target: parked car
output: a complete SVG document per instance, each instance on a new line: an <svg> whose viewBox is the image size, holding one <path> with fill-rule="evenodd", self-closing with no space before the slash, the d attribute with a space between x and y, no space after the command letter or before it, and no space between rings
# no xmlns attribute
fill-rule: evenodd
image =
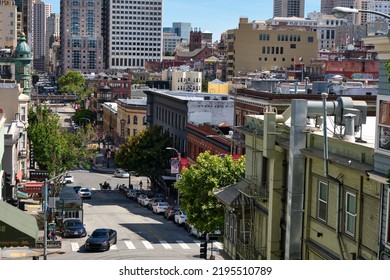
<svg viewBox="0 0 390 280"><path fill-rule="evenodd" d="M66 174L68 175L65 175L62 181L63 184L74 183L74 179L72 175L70 174Z"/></svg>
<svg viewBox="0 0 390 280"><path fill-rule="evenodd" d="M108 251L112 245L116 244L117 242L117 233L115 230L106 228L98 228L93 231L93 232L88 238L85 243L84 247L86 251Z"/></svg>
<svg viewBox="0 0 390 280"><path fill-rule="evenodd" d="M157 214L164 213L165 211L169 206L170 205L166 202L159 202L155 203L152 207L153 212Z"/></svg>
<svg viewBox="0 0 390 280"><path fill-rule="evenodd" d="M148 209L153 210L153 206L157 204L159 202L163 202L165 201L161 198L156 198L156 197L150 200L149 201L147 207Z"/></svg>
<svg viewBox="0 0 390 280"><path fill-rule="evenodd" d="M137 198L137 201L140 205L144 199L148 197L144 194L140 194Z"/></svg>
<svg viewBox="0 0 390 280"><path fill-rule="evenodd" d="M63 220L62 225L62 237L85 237L87 233L87 232L84 225L80 219L74 218L71 218Z"/></svg>
<svg viewBox="0 0 390 280"><path fill-rule="evenodd" d="M147 194L145 198L141 200L140 204L145 207L147 206L150 200L154 199L155 198L151 196L147 196Z"/></svg>
<svg viewBox="0 0 390 280"><path fill-rule="evenodd" d="M169 206L164 213L164 218L168 219L169 220L173 220L174 218L174 214L175 216L176 212L180 210L178 206Z"/></svg>
<svg viewBox="0 0 390 280"><path fill-rule="evenodd" d="M140 191L135 189L131 189L126 193L126 197L131 198L135 197L140 194Z"/></svg>
<svg viewBox="0 0 390 280"><path fill-rule="evenodd" d="M129 173L126 171L122 169L119 168L115 170L114 175L115 177L124 178L129 178Z"/></svg>
<svg viewBox="0 0 390 280"><path fill-rule="evenodd" d="M187 220L187 216L185 211L183 210L179 210L175 213L174 218L174 220L178 225L182 225Z"/></svg>
<svg viewBox="0 0 390 280"><path fill-rule="evenodd" d="M84 188L80 188L80 190L78 192L79 196L84 199L91 199L92 194L90 190L88 189L90 188L88 188L82 187Z"/></svg>

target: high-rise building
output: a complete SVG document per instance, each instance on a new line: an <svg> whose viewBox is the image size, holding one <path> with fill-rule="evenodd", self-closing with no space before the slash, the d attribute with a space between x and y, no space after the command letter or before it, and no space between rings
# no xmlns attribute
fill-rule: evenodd
<svg viewBox="0 0 390 280"><path fill-rule="evenodd" d="M305 6L304 0L274 0L273 15L275 17L299 17L303 18L304 16L304 4Z"/></svg>
<svg viewBox="0 0 390 280"><path fill-rule="evenodd" d="M48 69L50 67L52 60L52 51L51 53L52 48L52 44L58 40L60 35L60 14L58 13L53 13L47 18L46 23L46 33L45 54L45 67L47 72L49 72Z"/></svg>
<svg viewBox="0 0 390 280"><path fill-rule="evenodd" d="M2 19L0 22L0 48L13 49L17 46L17 6L11 1L6 0L2 0L0 3L0 18Z"/></svg>
<svg viewBox="0 0 390 280"><path fill-rule="evenodd" d="M38 71L44 71L45 54L46 46L46 19L50 16L52 8L52 4L46 4L42 1L36 0L34 4L34 8L33 11L34 15L33 44L32 48L33 50L33 68Z"/></svg>
<svg viewBox="0 0 390 280"><path fill-rule="evenodd" d="M127 4L117 4L118 1L109 0L105 0L104 3L103 15L105 23L103 32L107 43L104 48L105 66L110 69L144 68L147 61L152 62L160 62L162 57L162 0L142 1L126 1Z"/></svg>
<svg viewBox="0 0 390 280"><path fill-rule="evenodd" d="M188 42L190 38L191 27L191 23L181 22L173 22L172 25L174 32L175 33L182 39L187 41Z"/></svg>
<svg viewBox="0 0 390 280"><path fill-rule="evenodd" d="M63 75L69 70L79 71L83 74L98 73L104 69L103 59L102 14L102 1L87 0L83 1L77 0L69 1L65 0L61 0L60 5L60 33L61 49L60 53L61 59L61 67L60 71Z"/></svg>
<svg viewBox="0 0 390 280"><path fill-rule="evenodd" d="M321 0L321 13L324 14L330 15L332 14L332 10L333 8L338 6L345 7L355 7L355 4L356 0Z"/></svg>
<svg viewBox="0 0 390 280"><path fill-rule="evenodd" d="M33 4L34 0L14 0L15 5L17 6L18 20L18 30L22 31L25 35L27 40L27 44L30 46L33 46Z"/></svg>

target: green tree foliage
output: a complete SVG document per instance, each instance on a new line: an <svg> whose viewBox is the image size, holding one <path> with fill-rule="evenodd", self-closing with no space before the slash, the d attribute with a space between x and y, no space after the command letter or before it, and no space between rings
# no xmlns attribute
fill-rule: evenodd
<svg viewBox="0 0 390 280"><path fill-rule="evenodd" d="M50 177L54 177L66 171L74 168L83 163L85 158L91 156L88 151L87 146L92 134L92 128L89 126L83 129L79 129L76 134L69 133L61 127L59 120L59 116L51 113L46 107L39 106L29 112L29 125L27 129L28 137L33 145L34 159L37 163L40 169L48 171Z"/></svg>
<svg viewBox="0 0 390 280"><path fill-rule="evenodd" d="M163 175L164 169L168 168L169 164L166 159L169 158L170 151L165 149L173 144L168 132L163 132L162 127L158 126L152 126L141 131L135 136L129 137L124 144L120 145L119 149L115 156L115 165L129 171L134 171L139 176L146 176L150 178L152 182L152 185L159 176Z"/></svg>
<svg viewBox="0 0 390 280"><path fill-rule="evenodd" d="M91 124L96 120L96 115L93 111L85 109L80 109L78 110L77 110L72 118L77 125L84 125L88 123Z"/></svg>
<svg viewBox="0 0 390 280"><path fill-rule="evenodd" d="M223 229L224 213L224 207L212 193L216 190L238 182L245 175L245 157L243 156L237 160L233 160L232 156L221 157L218 155L212 155L207 151L198 156L196 163L183 171L181 180L174 185L179 192L180 207L186 210L188 221L200 231L207 231L211 232L217 229Z"/></svg>

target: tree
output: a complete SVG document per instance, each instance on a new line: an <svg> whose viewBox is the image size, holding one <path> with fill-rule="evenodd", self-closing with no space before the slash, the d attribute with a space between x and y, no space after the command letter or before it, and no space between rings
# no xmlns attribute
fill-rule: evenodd
<svg viewBox="0 0 390 280"><path fill-rule="evenodd" d="M59 91L62 93L69 93L77 96L79 100L84 101L86 95L90 94L93 91L89 89L86 89L86 81L83 75L77 71L76 71L70 70L72 71L67 71L65 75L64 75L59 78L57 83L59 87Z"/></svg>
<svg viewBox="0 0 390 280"><path fill-rule="evenodd" d="M92 132L92 127L90 126L82 129L78 129L76 134L69 133L61 127L59 120L59 116L51 113L46 107L38 106L33 110L29 110L29 125L27 129L28 138L33 145L34 153L34 159L37 163L40 169L48 171L50 177L54 177L76 167L80 164L84 163L85 158L89 158L91 155L87 148L88 143L91 138Z"/></svg>
<svg viewBox="0 0 390 280"><path fill-rule="evenodd" d="M84 109L80 109L78 110L77 110L72 118L74 122L78 125L89 123L92 124L96 119L96 113L90 110Z"/></svg>
<svg viewBox="0 0 390 280"><path fill-rule="evenodd" d="M150 178L153 186L157 179L164 174L164 170L170 166L167 159L171 153L165 148L173 145L168 132L163 132L162 126L152 126L141 131L135 136L129 137L124 144L120 145L118 151L115 155L115 165L129 171L134 171L139 176L145 176Z"/></svg>
<svg viewBox="0 0 390 280"><path fill-rule="evenodd" d="M211 155L208 150L197 157L196 163L183 171L181 180L175 184L175 188L177 188L179 193L180 205L187 213L187 219L198 231L202 232L206 231L211 232L217 229L223 229L224 213L224 205L218 201L213 192L218 189L238 182L245 174L245 157L243 156L237 160L233 160L232 156L228 156L222 157L218 155Z"/></svg>

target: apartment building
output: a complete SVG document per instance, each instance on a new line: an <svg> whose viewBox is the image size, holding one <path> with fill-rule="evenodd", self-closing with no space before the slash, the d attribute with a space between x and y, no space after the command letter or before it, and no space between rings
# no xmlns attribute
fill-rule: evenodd
<svg viewBox="0 0 390 280"><path fill-rule="evenodd" d="M11 1L0 1L0 17L2 20L0 23L0 48L12 49L16 47L17 41L17 35L18 37L17 28L18 23L17 20L17 6Z"/></svg>
<svg viewBox="0 0 390 280"><path fill-rule="evenodd" d="M32 47L33 53L33 66L34 70L39 71L44 71L45 67L45 56L47 47L46 34L46 19L50 16L52 8L52 4L46 4L42 1L39 0L34 2L33 12L34 18L34 22L33 37L34 39Z"/></svg>
<svg viewBox="0 0 390 280"><path fill-rule="evenodd" d="M257 28L255 23L249 23L247 18L240 18L238 29L228 30L227 55L227 78L232 77L241 72L251 72L257 70L272 70L280 68L287 68L296 65L308 64L313 59L317 59L318 44L316 32L296 29L280 29L272 30L262 25Z"/></svg>

